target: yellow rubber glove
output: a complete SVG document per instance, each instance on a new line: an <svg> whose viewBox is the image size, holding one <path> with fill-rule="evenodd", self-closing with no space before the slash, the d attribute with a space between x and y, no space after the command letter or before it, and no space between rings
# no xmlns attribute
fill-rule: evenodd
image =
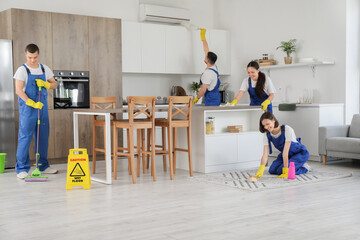
<svg viewBox="0 0 360 240"><path fill-rule="evenodd" d="M197 96L196 96L192 103L192 105L193 105L199 101L197 100L199 100Z"/></svg>
<svg viewBox="0 0 360 240"><path fill-rule="evenodd" d="M43 87L47 89L51 88L50 87L50 83L46 81L44 81L40 79L36 79L37 86L39 87Z"/></svg>
<svg viewBox="0 0 360 240"><path fill-rule="evenodd" d="M280 178L288 178L288 173L289 169L287 168L282 168L282 174L277 177Z"/></svg>
<svg viewBox="0 0 360 240"><path fill-rule="evenodd" d="M265 111L266 111L269 104L271 104L270 100L266 99L261 105L262 106L262 110Z"/></svg>
<svg viewBox="0 0 360 240"><path fill-rule="evenodd" d="M206 39L205 37L206 29L200 28L200 31L201 41L207 40Z"/></svg>
<svg viewBox="0 0 360 240"><path fill-rule="evenodd" d="M236 105L238 102L237 98L236 100L235 98L230 104L230 106Z"/></svg>
<svg viewBox="0 0 360 240"><path fill-rule="evenodd" d="M26 102L26 106L27 105L34 108L38 109L42 109L43 105L44 104L40 102L36 102L36 104L32 99L28 99Z"/></svg>
<svg viewBox="0 0 360 240"><path fill-rule="evenodd" d="M259 170L257 172L255 176L258 178L261 178L262 177L265 170L265 165L260 165Z"/></svg>

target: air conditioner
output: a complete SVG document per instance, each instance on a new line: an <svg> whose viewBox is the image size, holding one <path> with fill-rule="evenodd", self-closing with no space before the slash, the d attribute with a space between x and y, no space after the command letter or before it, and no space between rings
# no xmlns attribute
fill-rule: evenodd
<svg viewBox="0 0 360 240"><path fill-rule="evenodd" d="M174 23L189 22L190 20L190 11L186 9L177 8L161 6L156 5L144 4L140 4L139 14L140 18L140 21L154 21L159 22Z"/></svg>

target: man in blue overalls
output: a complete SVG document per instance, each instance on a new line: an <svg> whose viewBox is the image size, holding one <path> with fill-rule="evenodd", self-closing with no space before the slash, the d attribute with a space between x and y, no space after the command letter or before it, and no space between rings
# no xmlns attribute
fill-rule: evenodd
<svg viewBox="0 0 360 240"><path fill-rule="evenodd" d="M205 99L205 106L220 106L221 100L219 89L220 84L219 75L217 67L215 63L217 59L217 55L214 53L209 51L209 48L205 37L206 29L200 29L201 41L202 39L205 55L205 60L206 68L201 77L200 81L201 87L197 95L193 101L194 105L203 95Z"/></svg>
<svg viewBox="0 0 360 240"><path fill-rule="evenodd" d="M40 108L40 121L39 152L40 156L39 161L39 170L47 174L54 174L58 172L56 169L50 167L47 159L49 130L49 123L47 97L47 89L57 89L57 84L53 73L48 66L38 63L39 49L37 45L33 44L29 44L25 49L25 54L27 62L18 68L14 76L16 93L18 95L19 109L19 132L18 139L16 173L18 178L23 179L27 176L30 169L29 147L33 137L35 138L35 150L37 146L37 137L36 133L37 125L38 111ZM39 87L42 87L41 92L41 101L39 101Z"/></svg>

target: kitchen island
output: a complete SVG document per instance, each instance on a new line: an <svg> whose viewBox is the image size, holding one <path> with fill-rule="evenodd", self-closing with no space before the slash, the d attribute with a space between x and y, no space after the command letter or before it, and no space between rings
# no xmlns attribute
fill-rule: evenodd
<svg viewBox="0 0 360 240"><path fill-rule="evenodd" d="M263 150L263 137L259 130L259 120L263 110L258 106L249 106L247 103L242 105L222 107L206 107L203 105L194 105L192 112L192 149L193 169L197 172L206 173L230 170L251 168L259 166ZM188 169L188 165L186 153L178 153L177 169ZM213 134L206 134L206 121L210 117L215 117L214 124L215 130ZM178 147L186 147L186 131L179 131ZM232 125L242 125L242 132L236 133L230 133L227 127Z"/></svg>

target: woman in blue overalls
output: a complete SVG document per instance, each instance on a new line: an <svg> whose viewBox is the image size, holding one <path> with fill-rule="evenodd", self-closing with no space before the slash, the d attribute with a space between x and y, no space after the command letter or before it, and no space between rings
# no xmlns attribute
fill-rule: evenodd
<svg viewBox="0 0 360 240"><path fill-rule="evenodd" d="M276 160L274 160L269 169L269 173L279 175L279 178L288 178L288 168L290 162L294 162L296 174L302 174L307 173L310 167L306 162L309 158L309 153L305 146L300 143L300 138L296 138L294 131L290 126L284 125L280 125L279 123L273 114L269 112L264 112L260 119L259 128L260 132L265 133L264 138L264 148L263 155L261 159L261 164L255 176L259 178L263 175L268 158L268 154L272 154L271 142L280 152Z"/></svg>
<svg viewBox="0 0 360 240"><path fill-rule="evenodd" d="M221 102L221 98L219 90L220 83L219 74L215 63L217 59L217 55L214 53L209 51L209 47L205 38L206 29L201 29L200 33L203 44L204 51L205 53L205 57L204 61L206 65L206 68L201 77L200 81L201 87L197 95L193 101L194 105L203 95L205 99L205 106L219 106Z"/></svg>
<svg viewBox="0 0 360 240"><path fill-rule="evenodd" d="M236 105L237 103L242 97L245 91L248 91L250 96L250 106L261 106L263 111L267 111L272 112L272 105L271 101L274 99L275 88L270 78L260 71L258 62L252 61L247 65L248 76L250 76L244 80L240 88L240 90L233 101L229 105Z"/></svg>
<svg viewBox="0 0 360 240"><path fill-rule="evenodd" d="M30 169L29 147L33 137L35 138L35 150L37 146L37 133L36 135L38 112L40 108L40 119L39 144L39 165L40 163L39 170L48 173L56 173L58 170L50 168L47 158L48 148L49 126L49 122L47 98L47 89L51 88L55 89L57 86L56 82L50 69L46 65L38 64L39 48L34 44L29 44L26 48L25 53L27 60L26 65L24 64L18 68L14 76L15 81L16 93L18 95L19 109L19 133L18 138L16 171L17 177L22 179L27 176ZM39 101L39 87L42 87L41 94L41 101ZM50 73L47 80L45 68Z"/></svg>

